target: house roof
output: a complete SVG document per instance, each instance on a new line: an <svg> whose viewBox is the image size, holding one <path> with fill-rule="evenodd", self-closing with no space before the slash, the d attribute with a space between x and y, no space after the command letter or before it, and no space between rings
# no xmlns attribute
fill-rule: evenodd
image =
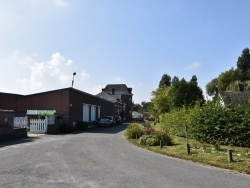
<svg viewBox="0 0 250 188"><path fill-rule="evenodd" d="M223 101L226 105L228 105L232 103L233 102L237 104L248 104L250 101L250 92L248 91L244 91L246 92L223 92L220 94Z"/></svg>
<svg viewBox="0 0 250 188"><path fill-rule="evenodd" d="M132 88L129 88L125 85L127 84L109 84L103 89L101 90L104 91L107 93L113 94L113 90L114 92L115 95L119 94L123 94L132 95Z"/></svg>
<svg viewBox="0 0 250 188"><path fill-rule="evenodd" d="M112 95L108 93L107 93L104 91L102 91L102 92L96 95L97 96L103 99L105 99L109 101L116 102L117 102L117 99L121 99L121 95Z"/></svg>

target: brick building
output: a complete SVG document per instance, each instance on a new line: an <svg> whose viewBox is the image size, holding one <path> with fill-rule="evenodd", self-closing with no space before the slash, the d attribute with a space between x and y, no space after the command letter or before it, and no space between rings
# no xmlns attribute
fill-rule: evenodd
<svg viewBox="0 0 250 188"><path fill-rule="evenodd" d="M110 84L101 90L103 91L96 95L111 102L115 103L115 114L119 115L123 117L123 119L132 119L132 96L133 96L132 92L132 88L128 88L125 84Z"/></svg>
<svg viewBox="0 0 250 188"><path fill-rule="evenodd" d="M124 108L124 111L128 109L124 101L129 101L126 96L122 97L120 101L119 100L112 101L98 95L92 95L82 91L72 88L65 88L62 89L44 92L28 95L24 95L5 93L0 93L0 109L13 110L16 116L25 116L28 109L29 110L55 110L58 117L59 117L70 123L81 121L85 121L87 122L91 121L95 121L99 118L108 115L116 115L123 110L119 108L122 104Z"/></svg>

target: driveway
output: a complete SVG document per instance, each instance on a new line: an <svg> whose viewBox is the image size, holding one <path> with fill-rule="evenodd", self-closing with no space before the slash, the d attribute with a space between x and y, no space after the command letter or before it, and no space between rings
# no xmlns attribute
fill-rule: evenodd
<svg viewBox="0 0 250 188"><path fill-rule="evenodd" d="M0 142L0 187L61 187L84 187L88 188L93 187L124 187L132 188L130 187L160 188L164 187L175 188L194 188L198 187L205 188L220 188L236 188L234 187L246 188L250 188L250 176L234 173L229 171L185 161L157 154L134 146L122 138L126 125L119 125L119 126L107 128L93 128L84 133L64 135L48 135L34 136L30 138L17 140Z"/></svg>

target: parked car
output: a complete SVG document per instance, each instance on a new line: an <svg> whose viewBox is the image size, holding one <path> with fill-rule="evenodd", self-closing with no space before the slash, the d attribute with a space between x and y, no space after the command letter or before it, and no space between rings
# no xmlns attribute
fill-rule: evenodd
<svg viewBox="0 0 250 188"><path fill-rule="evenodd" d="M102 118L98 121L98 125L97 123L98 127L107 127L111 126L111 122L107 119L106 118Z"/></svg>
<svg viewBox="0 0 250 188"><path fill-rule="evenodd" d="M116 121L114 117L112 116L105 116L105 117L100 119L100 121L98 121L98 126L103 127L107 127L112 126L116 124Z"/></svg>
<svg viewBox="0 0 250 188"><path fill-rule="evenodd" d="M107 119L112 123L110 124L114 126L115 124L116 126L116 120L114 116L105 116L106 120Z"/></svg>
<svg viewBox="0 0 250 188"><path fill-rule="evenodd" d="M116 124L122 124L122 120L120 116L114 116L116 120Z"/></svg>

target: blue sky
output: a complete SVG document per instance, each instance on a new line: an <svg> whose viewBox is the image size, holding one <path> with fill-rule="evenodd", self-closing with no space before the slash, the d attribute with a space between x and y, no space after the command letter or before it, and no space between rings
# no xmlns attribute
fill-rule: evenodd
<svg viewBox="0 0 250 188"><path fill-rule="evenodd" d="M0 92L6 92L22 94L28 94L70 87L74 71L76 72L74 88L93 94L97 94L108 84L126 84L133 89L133 102L138 103L145 101L150 101L152 91L156 89L163 74L167 73L172 77L176 76L190 80L193 74L197 76L199 86L205 91L205 85L222 72L236 66L237 60L243 49L250 46L250 21L249 0L168 0L61 0L0 0L0 77L1 81Z"/></svg>

